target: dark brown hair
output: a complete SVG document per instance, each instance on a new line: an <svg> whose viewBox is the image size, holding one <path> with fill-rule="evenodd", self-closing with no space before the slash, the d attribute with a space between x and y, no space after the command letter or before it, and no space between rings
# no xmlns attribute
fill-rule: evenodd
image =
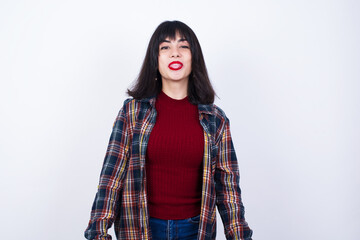
<svg viewBox="0 0 360 240"><path fill-rule="evenodd" d="M187 94L190 102L194 104L210 104L214 102L215 92L209 79L205 63L199 42L195 34L190 27L179 21L165 21L158 26L151 38L147 49L145 58L139 74L132 89L127 89L127 94L135 99L139 99L156 96L160 93L162 86L161 76L158 70L158 65L159 45L167 38L172 40L176 38L176 33L178 33L181 37L186 39L189 43L192 56L192 71L189 77L188 90Z"/></svg>

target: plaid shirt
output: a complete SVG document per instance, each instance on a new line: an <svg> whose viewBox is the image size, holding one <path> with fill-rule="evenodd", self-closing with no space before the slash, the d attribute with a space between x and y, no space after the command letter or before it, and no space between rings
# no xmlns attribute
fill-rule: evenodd
<svg viewBox="0 0 360 240"><path fill-rule="evenodd" d="M146 150L149 137L156 120L155 97L140 100L126 99L115 121L101 172L98 188L92 208L90 221L84 235L88 239L110 240L111 236L107 232L113 223L117 238L127 240L144 240L151 239L151 232L149 228L149 216L147 206L145 163ZM241 198L241 191L239 185L239 175L237 159L230 133L229 120L221 109L214 104L208 105L198 104L199 119L204 131L204 149L201 212L198 234L198 240L206 240L215 239L216 233L216 206L217 206L223 222L227 239L242 239L251 240L252 232L244 218L244 208Z"/></svg>

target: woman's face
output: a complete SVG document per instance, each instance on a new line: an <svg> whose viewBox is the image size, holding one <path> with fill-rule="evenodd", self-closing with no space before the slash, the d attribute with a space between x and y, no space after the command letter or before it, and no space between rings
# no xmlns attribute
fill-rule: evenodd
<svg viewBox="0 0 360 240"><path fill-rule="evenodd" d="M159 45L158 68L160 73L162 77L162 81L188 81L190 74L192 70L191 61L192 56L191 55L190 46L186 39L181 38L179 34L177 34L174 40L167 39Z"/></svg>

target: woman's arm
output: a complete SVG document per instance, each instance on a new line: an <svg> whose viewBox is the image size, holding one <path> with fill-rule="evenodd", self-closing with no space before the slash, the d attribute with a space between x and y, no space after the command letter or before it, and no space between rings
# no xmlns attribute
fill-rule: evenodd
<svg viewBox="0 0 360 240"><path fill-rule="evenodd" d="M244 207L241 198L241 191L239 185L239 173L237 159L231 136L229 119L225 116L225 126L219 144L219 149L215 172L216 203L224 225L225 234L228 240L232 239L251 240L252 232L245 220L244 213Z"/></svg>
<svg viewBox="0 0 360 240"><path fill-rule="evenodd" d="M107 150L100 176L98 188L92 207L91 216L87 229L85 231L85 238L89 239L106 240L110 240L111 236L107 234L107 231L111 226L114 221L117 209L115 207L119 205L117 202L119 198L118 194L123 184L123 180L125 175L127 162L128 157L127 157L129 146L129 137L126 116L126 103L131 100L127 99L119 112L117 117L114 123Z"/></svg>

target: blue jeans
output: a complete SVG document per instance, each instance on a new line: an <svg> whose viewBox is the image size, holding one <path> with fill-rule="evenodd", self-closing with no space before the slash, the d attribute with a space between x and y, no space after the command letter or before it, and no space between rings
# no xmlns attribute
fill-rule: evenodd
<svg viewBox="0 0 360 240"><path fill-rule="evenodd" d="M198 232L200 217L200 215L186 219L180 220L164 220L150 217L149 222L153 240L196 240Z"/></svg>

